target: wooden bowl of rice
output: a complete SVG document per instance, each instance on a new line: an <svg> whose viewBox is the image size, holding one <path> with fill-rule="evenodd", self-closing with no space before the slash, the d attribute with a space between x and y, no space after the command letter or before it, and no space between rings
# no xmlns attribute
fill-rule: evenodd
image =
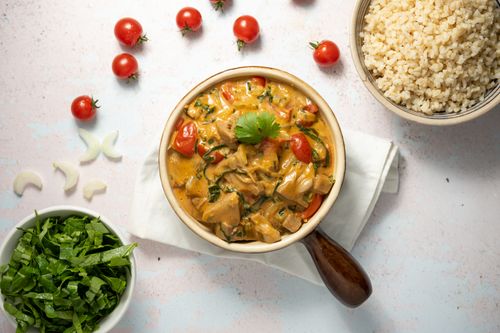
<svg viewBox="0 0 500 333"><path fill-rule="evenodd" d="M478 117L495 108L500 102L500 4L499 0L437 0L433 2L410 0L357 0L354 10L351 28L351 51L355 66L362 81L375 98L389 110L406 119L428 125L451 125L465 122Z"/></svg>

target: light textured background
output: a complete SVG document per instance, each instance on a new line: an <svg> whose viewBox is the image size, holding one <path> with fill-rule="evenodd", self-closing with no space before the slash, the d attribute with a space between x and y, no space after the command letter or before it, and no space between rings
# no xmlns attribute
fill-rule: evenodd
<svg viewBox="0 0 500 333"><path fill-rule="evenodd" d="M404 121L381 108L359 81L351 60L348 40L350 19L354 1L298 0L237 0L222 14L211 10L208 0L172 1L53 1L1 0L0 10L0 241L18 220L37 209L57 204L72 204L90 207L122 226L127 224L134 178L142 157L159 138L160 130L171 109L189 88L209 75L226 68L244 65L264 65L277 67L298 75L317 89L333 107L342 126L393 140L401 147L401 187L398 195L382 195L373 215L353 252L372 277L374 293L366 304L354 311L344 308L324 289L255 263L218 259L136 239L141 245L137 251L139 276L133 302L125 318L113 332L232 332L237 331L292 332L500 332L500 113L498 108L480 119L467 124L448 128L426 127ZM116 129L121 130L117 145L124 153L123 161L116 163L101 157L90 165L82 166L78 189L68 196L62 191L63 177L52 169L50 162L61 159L76 162L84 147L69 109L72 99L80 94L91 94L100 99L101 108L96 122L86 126L101 137ZM113 25L122 16L133 16L142 23L151 40L142 48L133 51L140 63L141 75L138 84L124 84L116 81L110 69L112 58L122 50L113 36ZM258 18L262 32L261 40L241 54L237 52L232 32L232 21L241 14L251 14ZM332 70L319 70L313 61L306 42L328 37L338 43L343 61ZM195 5L202 13L204 21L202 33L182 38L175 25L175 14L183 5ZM16 173L26 167L38 171L44 178L44 191L27 190L21 199L12 193L12 181ZM108 183L108 191L88 203L81 196L82 183L92 178L100 178ZM1 314L0 332L14 332Z"/></svg>

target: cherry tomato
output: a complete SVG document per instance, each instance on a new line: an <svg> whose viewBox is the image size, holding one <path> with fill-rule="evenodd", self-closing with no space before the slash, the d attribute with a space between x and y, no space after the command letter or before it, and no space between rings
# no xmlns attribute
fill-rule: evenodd
<svg viewBox="0 0 500 333"><path fill-rule="evenodd" d="M124 45L132 47L148 40L148 38L143 34L143 30L141 24L136 20L132 18L122 18L115 24L114 33L119 42Z"/></svg>
<svg viewBox="0 0 500 333"><path fill-rule="evenodd" d="M234 96L231 91L233 90L233 85L230 83L226 83L221 86L221 90L223 98L230 103L233 103L234 101Z"/></svg>
<svg viewBox="0 0 500 333"><path fill-rule="evenodd" d="M304 219L308 219L316 213L316 212L319 208L322 202L323 198L323 196L319 194L314 194L312 200L307 208L301 213L301 217Z"/></svg>
<svg viewBox="0 0 500 333"><path fill-rule="evenodd" d="M114 73L118 78L123 79L136 79L138 70L138 63L135 57L128 53L124 53L116 56L113 61L112 65L112 69Z"/></svg>
<svg viewBox="0 0 500 333"><path fill-rule="evenodd" d="M197 128L195 124L191 121L190 121L183 124L179 129L174 140L173 144L173 148L178 152L187 157L193 157L195 150L195 146L197 138Z"/></svg>
<svg viewBox="0 0 500 333"><path fill-rule="evenodd" d="M296 133L291 136L291 140L290 144L291 148L297 159L305 163L311 163L312 159L312 150L310 145L306 137L303 133Z"/></svg>
<svg viewBox="0 0 500 333"><path fill-rule="evenodd" d="M266 78L265 78L261 76L256 76L251 79L252 83L253 82L257 85L262 86L260 87L265 87L266 85Z"/></svg>
<svg viewBox="0 0 500 333"><path fill-rule="evenodd" d="M317 113L319 110L318 106L316 104L309 102L308 103L303 109L311 113Z"/></svg>
<svg viewBox="0 0 500 333"><path fill-rule="evenodd" d="M183 123L184 123L184 119L181 117L179 117L175 123L174 128L177 130L179 130Z"/></svg>
<svg viewBox="0 0 500 333"><path fill-rule="evenodd" d="M212 5L216 11L220 9L222 11L225 4L225 0L210 0L210 1Z"/></svg>
<svg viewBox="0 0 500 333"><path fill-rule="evenodd" d="M213 157L212 164L216 164L223 160L225 158L224 155L217 151L214 152L209 155ZM206 153L208 150L204 145L200 143L197 147L198 153L201 156L199 157L203 157Z"/></svg>
<svg viewBox="0 0 500 333"><path fill-rule="evenodd" d="M202 24L202 17L199 11L192 7L186 7L181 9L178 13L176 17L176 22L183 35L189 31L198 31Z"/></svg>
<svg viewBox="0 0 500 333"><path fill-rule="evenodd" d="M95 100L91 97L85 95L77 97L73 101L71 107L71 111L74 117L82 121L86 121L90 120L94 117L96 113L96 109L100 107L97 104L98 100Z"/></svg>
<svg viewBox="0 0 500 333"><path fill-rule="evenodd" d="M340 57L340 53L339 49L336 44L329 40L325 40L321 42L314 42L316 43L311 42L310 45L314 50L313 57L317 64L322 67L328 67L332 66L337 63Z"/></svg>
<svg viewBox="0 0 500 333"><path fill-rule="evenodd" d="M241 50L246 44L253 43L259 36L260 30L259 25L257 21L254 17L248 15L244 15L236 19L233 26L233 32L237 39L238 50Z"/></svg>

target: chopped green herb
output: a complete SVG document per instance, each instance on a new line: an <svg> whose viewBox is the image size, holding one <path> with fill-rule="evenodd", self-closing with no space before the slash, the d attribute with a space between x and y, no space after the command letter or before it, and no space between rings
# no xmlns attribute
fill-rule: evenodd
<svg viewBox="0 0 500 333"><path fill-rule="evenodd" d="M272 103L274 98L274 97L271 92L271 88L269 85L266 90L262 94L258 96L259 101L262 102L267 98L268 98L269 102Z"/></svg>
<svg viewBox="0 0 500 333"><path fill-rule="evenodd" d="M112 312L118 304L127 284L127 277L130 267L129 256L138 243L123 246L118 237L110 232L100 219L87 216L74 215L67 217L52 217L44 219L37 218L34 226L24 230L8 264L0 268L0 288L4 298L4 309L15 318L18 326L16 332L25 332L31 327L37 328L42 332L91 332L98 328L99 321Z"/></svg>
<svg viewBox="0 0 500 333"><path fill-rule="evenodd" d="M220 186L217 184L212 184L214 185L210 185L208 189L209 191L209 202L212 203L216 201L217 201L220 196L221 190Z"/></svg>
<svg viewBox="0 0 500 333"><path fill-rule="evenodd" d="M247 81L246 84L247 90L250 91L252 90L252 87L250 81Z"/></svg>
<svg viewBox="0 0 500 333"><path fill-rule="evenodd" d="M275 138L279 135L280 125L277 123L274 115L268 112L249 112L238 118L235 128L236 137L240 142L250 144L255 144L259 143L267 137Z"/></svg>

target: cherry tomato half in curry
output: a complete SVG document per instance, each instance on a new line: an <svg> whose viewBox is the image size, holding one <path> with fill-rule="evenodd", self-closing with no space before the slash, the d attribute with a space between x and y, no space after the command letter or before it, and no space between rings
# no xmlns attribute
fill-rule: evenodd
<svg viewBox="0 0 500 333"><path fill-rule="evenodd" d="M195 146L197 138L197 128L195 124L191 121L190 121L181 125L174 140L173 144L173 148L178 152L183 155L187 157L192 157L195 152Z"/></svg>
<svg viewBox="0 0 500 333"><path fill-rule="evenodd" d="M202 17L199 11L192 7L186 7L181 9L178 13L176 17L176 23L183 35L187 32L191 31L195 32L195 31L199 30L202 24Z"/></svg>
<svg viewBox="0 0 500 333"><path fill-rule="evenodd" d="M211 162L212 164L216 164L223 160L225 158L223 154L218 151L216 151L212 153L209 155L213 158ZM206 154L208 150L202 143L198 144L197 148L199 156L203 158L205 154Z"/></svg>
<svg viewBox="0 0 500 333"><path fill-rule="evenodd" d="M118 78L123 79L136 79L138 70L138 63L135 57L128 53L124 53L115 57L112 64L112 69L114 73Z"/></svg>
<svg viewBox="0 0 500 333"><path fill-rule="evenodd" d="M149 39L143 33L143 29L140 23L136 19L126 17L119 20L115 25L114 32L115 36L120 43L127 46L132 47L143 42L147 41Z"/></svg>
<svg viewBox="0 0 500 333"><path fill-rule="evenodd" d="M310 145L306 137L303 133L296 133L291 136L290 145L292 151L297 158L299 160L307 164L312 162L312 150Z"/></svg>
<svg viewBox="0 0 500 333"><path fill-rule="evenodd" d="M247 44L255 42L259 36L260 32L260 28L257 20L253 17L248 15L244 15L236 19L233 26L233 32L237 39L238 50L240 50Z"/></svg>
<svg viewBox="0 0 500 333"><path fill-rule="evenodd" d="M314 50L313 57L317 64L322 67L329 67L335 65L338 61L340 57L340 52L338 46L330 40L325 40L321 42L314 42L316 43L311 42L310 45Z"/></svg>
<svg viewBox="0 0 500 333"><path fill-rule="evenodd" d="M308 219L314 215L319 208L323 200L323 196L319 194L315 193L312 199L312 200L307 208L301 213L301 217L304 219Z"/></svg>
<svg viewBox="0 0 500 333"><path fill-rule="evenodd" d="M266 78L265 78L261 76L256 76L252 78L251 81L257 85L262 86L260 87L265 87L266 85Z"/></svg>
<svg viewBox="0 0 500 333"><path fill-rule="evenodd" d="M71 111L74 117L82 121L88 121L95 117L96 109L100 107L97 104L98 100L95 100L91 97L84 95L78 97L73 100L71 107Z"/></svg>

